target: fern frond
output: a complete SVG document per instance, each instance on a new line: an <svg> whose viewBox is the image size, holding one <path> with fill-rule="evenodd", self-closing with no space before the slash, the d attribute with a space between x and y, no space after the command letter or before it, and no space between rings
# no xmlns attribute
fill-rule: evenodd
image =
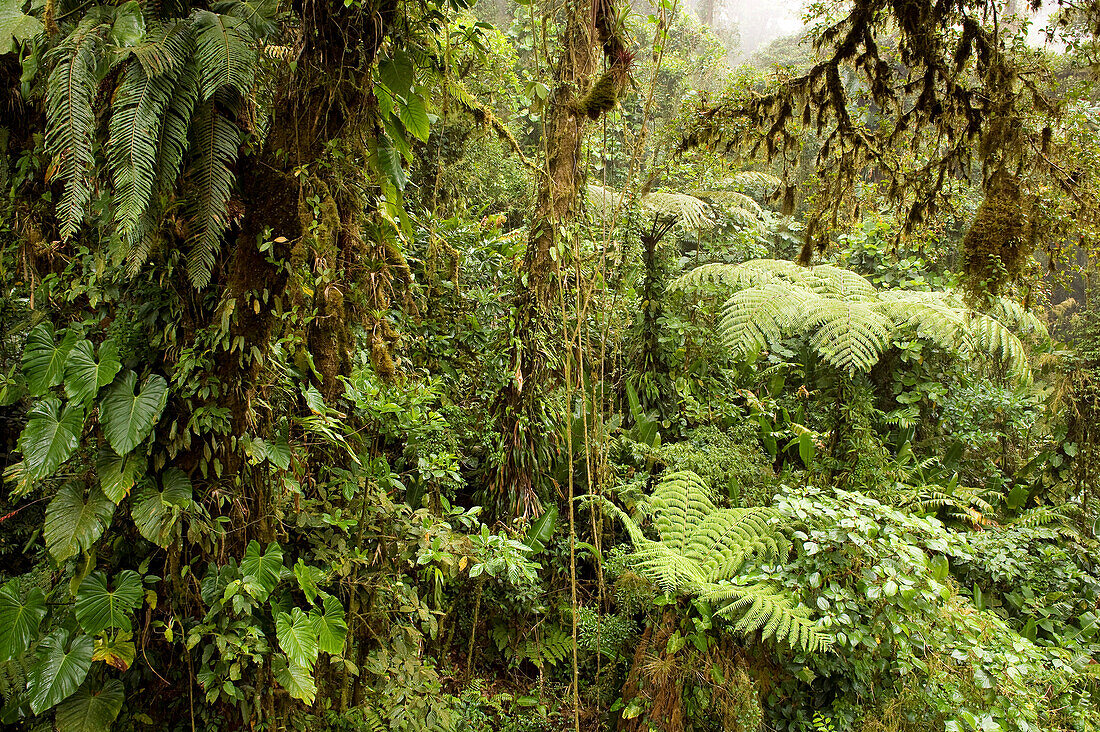
<svg viewBox="0 0 1100 732"><path fill-rule="evenodd" d="M200 10L193 15L196 32L196 59L201 70L201 101L209 101L221 88L232 87L243 97L247 96L253 84L257 58L256 44L249 23L237 17Z"/></svg>
<svg viewBox="0 0 1100 732"><path fill-rule="evenodd" d="M186 177L187 214L191 231L187 261L188 273L193 286L197 288L205 287L211 277L222 237L229 223L227 210L235 178L231 167L236 162L240 140L240 132L236 124L218 111L214 103L207 101L196 108L192 122L192 136L193 160Z"/></svg>
<svg viewBox="0 0 1100 732"><path fill-rule="evenodd" d="M763 639L771 638L810 653L815 653L828 648L832 640L808 619L808 609L795 605L791 598L779 588L767 583L756 583L749 585L728 582L705 585L699 595L702 600L723 605L716 611L718 615L729 618L738 617L734 631L745 634L760 630Z"/></svg>
<svg viewBox="0 0 1100 732"><path fill-rule="evenodd" d="M116 222L123 239L131 241L141 219L152 198L156 176L158 143L165 110L170 102L177 74L171 71L155 76L149 76L142 64L133 62L128 65L116 94L109 126L109 137L106 148L108 163L114 181L116 208Z"/></svg>
<svg viewBox="0 0 1100 732"><path fill-rule="evenodd" d="M998 356L1006 362L1009 373L1017 379L1025 382L1030 380L1031 375L1027 360L1026 349L1020 339L998 320L985 314L971 313L967 323L970 337L975 346L986 353Z"/></svg>
<svg viewBox="0 0 1100 732"><path fill-rule="evenodd" d="M647 194L641 200L644 207L657 214L675 216L680 224L688 228L699 230L705 230L713 227L715 223L710 207L705 201L687 194L660 191Z"/></svg>
<svg viewBox="0 0 1100 732"><path fill-rule="evenodd" d="M988 313L992 317L1019 332L1040 337L1046 337L1048 333L1046 326L1033 312L1024 308L1019 302L1003 297L997 297Z"/></svg>
<svg viewBox="0 0 1100 732"><path fill-rule="evenodd" d="M720 336L732 353L739 357L745 357L755 353L768 344L778 341L800 321L802 311L820 299L806 292L779 281L743 290L730 297L725 305L723 317L719 325Z"/></svg>
<svg viewBox="0 0 1100 732"><path fill-rule="evenodd" d="M104 35L110 27L106 22L108 18L104 9L95 6L55 50L56 63L49 77L46 102L47 120L46 147L55 162L57 176L64 184L62 196L56 208L62 238L66 239L74 234L82 222L92 193L92 181L94 112L92 106L98 83L97 72L98 52L104 41Z"/></svg>
<svg viewBox="0 0 1100 732"><path fill-rule="evenodd" d="M802 321L802 329L815 328L810 342L816 353L837 368L851 372L868 371L877 363L887 344L893 326L886 316L866 303L849 300L840 300L820 297L807 301Z"/></svg>
<svg viewBox="0 0 1100 732"><path fill-rule="evenodd" d="M243 21L247 23L255 37L260 38L273 35L278 32L278 26L275 20L278 4L277 0L223 0L213 4L211 8L214 13L226 15Z"/></svg>

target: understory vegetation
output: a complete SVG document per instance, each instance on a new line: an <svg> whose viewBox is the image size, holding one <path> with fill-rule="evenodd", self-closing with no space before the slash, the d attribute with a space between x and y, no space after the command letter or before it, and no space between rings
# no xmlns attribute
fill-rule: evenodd
<svg viewBox="0 0 1100 732"><path fill-rule="evenodd" d="M0 729L69 732L208 730L423 732L1100 732L1100 86L1100 4L1092 0L841 1L807 3L802 32L746 53L725 0L0 0Z"/></svg>

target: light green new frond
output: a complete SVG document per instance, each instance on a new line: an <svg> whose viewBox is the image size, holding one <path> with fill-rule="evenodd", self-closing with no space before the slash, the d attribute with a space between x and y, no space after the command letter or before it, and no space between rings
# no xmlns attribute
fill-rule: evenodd
<svg viewBox="0 0 1100 732"><path fill-rule="evenodd" d="M1020 339L1003 324L994 318L983 314L971 313L968 322L968 329L970 337L976 348L988 354L998 356L1007 364L1009 373L1016 379L1026 382L1030 380L1031 374L1028 366L1026 349Z"/></svg>
<svg viewBox="0 0 1100 732"><path fill-rule="evenodd" d="M811 344L817 353L836 368L850 371L869 371L879 360L889 341L892 324L886 316L868 303L848 300L827 299L822 297L808 302L803 314L802 329L813 329Z"/></svg>
<svg viewBox="0 0 1100 732"><path fill-rule="evenodd" d="M123 239L131 240L152 197L156 175L158 145L164 112L170 101L176 74L170 72L150 77L141 63L129 63L116 95L109 127L109 138L107 144L107 156L116 194L116 221Z"/></svg>
<svg viewBox="0 0 1100 732"><path fill-rule="evenodd" d="M209 101L216 92L225 87L232 87L243 97L248 95L253 83L257 57L256 45L249 24L240 18L199 10L193 15L196 32L196 57L201 74L201 101Z"/></svg>
<svg viewBox="0 0 1100 732"><path fill-rule="evenodd" d="M205 102L196 108L192 123L192 139L193 159L186 177L187 212L191 232L187 262L189 277L194 287L202 288L210 281L221 239L229 223L228 206L235 178L231 167L236 161L240 139L240 132L236 124L218 111L213 102Z"/></svg>
<svg viewBox="0 0 1100 732"><path fill-rule="evenodd" d="M725 190L704 190L700 191L692 191L691 196L713 203L725 210L735 209L750 212L757 217L763 214L763 208L754 199L740 192Z"/></svg>
<svg viewBox="0 0 1100 732"><path fill-rule="evenodd" d="M687 471L672 473L664 477L654 492L649 502L662 543L676 551L684 551L696 528L709 515L716 510L710 496L710 489L697 474Z"/></svg>
<svg viewBox="0 0 1100 732"><path fill-rule="evenodd" d="M1024 308L1019 302L1003 297L998 297L994 302L988 313L992 317L1021 333L1043 337L1048 335L1045 324L1031 311Z"/></svg>
<svg viewBox="0 0 1100 732"><path fill-rule="evenodd" d="M797 606L782 590L767 583L756 583L749 585L730 583L716 583L703 586L700 596L705 601L724 604L717 610L717 614L729 618L739 617L734 630L745 635L760 629L763 639L774 638L791 646L812 653L827 649L831 643L830 638L819 630L814 622L809 620L806 608Z"/></svg>
<svg viewBox="0 0 1100 732"><path fill-rule="evenodd" d="M46 102L47 118L46 147L56 163L56 176L64 185L62 196L56 208L63 240L74 234L83 219L92 193L92 180L94 111L92 105L97 86L97 52L103 42L103 35L110 26L106 24L104 12L97 7L90 12L56 50L57 62L49 77Z"/></svg>
<svg viewBox="0 0 1100 732"><path fill-rule="evenodd" d="M675 216L682 225L690 229L703 230L713 227L715 223L708 204L698 198L687 194L667 192L653 192L642 197L642 203L645 208L657 214Z"/></svg>
<svg viewBox="0 0 1100 732"><path fill-rule="evenodd" d="M879 294L880 309L891 318L896 328L911 328L916 335L927 340L946 350L969 349L969 331L967 326L965 310L953 305L943 292L886 291Z"/></svg>
<svg viewBox="0 0 1100 732"><path fill-rule="evenodd" d="M777 281L765 285L749 288L736 293L725 304L723 317L719 327L720 337L733 354L740 358L755 353L768 344L779 340L799 323L802 312L821 299L812 294L783 282Z"/></svg>
<svg viewBox="0 0 1100 732"><path fill-rule="evenodd" d="M776 191L782 182L779 178L773 175L757 171L739 171L728 179L721 182L723 186L756 189L764 193L770 193Z"/></svg>
<svg viewBox="0 0 1100 732"><path fill-rule="evenodd" d="M766 561L774 561L789 552L789 542L772 521L773 512L763 508L746 509L726 509L713 511L693 532L688 547L688 553L701 565L706 582L717 582L735 577L746 560L753 556Z"/></svg>
<svg viewBox="0 0 1100 732"><path fill-rule="evenodd" d="M818 294L845 298L875 295L876 289L866 278L848 270L825 264L803 267L796 264L787 274L794 281L802 283L812 291Z"/></svg>

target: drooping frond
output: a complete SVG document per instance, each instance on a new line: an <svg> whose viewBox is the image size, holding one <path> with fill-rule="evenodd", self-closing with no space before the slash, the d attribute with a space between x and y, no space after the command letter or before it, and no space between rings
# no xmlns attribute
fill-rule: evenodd
<svg viewBox="0 0 1100 732"><path fill-rule="evenodd" d="M829 637L821 632L808 617L808 610L795 604L782 590L767 583L755 583L751 585L738 584L730 582L705 585L700 598L706 601L722 604L716 613L729 618L740 616L735 626L735 631L745 634L760 630L763 639L773 638L810 653L827 649L831 644Z"/></svg>
<svg viewBox="0 0 1100 732"><path fill-rule="evenodd" d="M187 258L188 275L194 287L201 288L209 283L222 237L229 223L228 206L235 178L232 168L236 161L240 142L240 132L236 124L220 112L213 101L207 101L196 108L192 122L192 162L186 176L187 212L191 233Z"/></svg>
<svg viewBox="0 0 1100 732"><path fill-rule="evenodd" d="M699 198L686 194L660 191L647 194L642 199L643 206L654 213L662 215L675 216L684 227L697 230L703 230L711 228L715 225L714 217L707 203Z"/></svg>
<svg viewBox="0 0 1100 732"><path fill-rule="evenodd" d="M806 301L807 307L802 319L802 330L812 330L811 343L816 353L836 368L852 372L867 372L878 362L889 341L892 325L889 319L870 303L844 299L819 297Z"/></svg>
<svg viewBox="0 0 1100 732"><path fill-rule="evenodd" d="M1009 373L1016 378L1025 381L1030 378L1026 350L1020 339L998 320L985 314L971 313L968 330L975 349L1001 358L1007 365Z"/></svg>
<svg viewBox="0 0 1100 732"><path fill-rule="evenodd" d="M251 28L247 22L237 17L200 10L193 15L196 32L196 59L201 72L201 98L204 102L209 100L223 87L233 87L243 98L248 95L252 87L256 65L257 51Z"/></svg>
<svg viewBox="0 0 1100 732"><path fill-rule="evenodd" d="M625 524L634 546L633 560L638 571L655 582L666 591L697 596L720 604L719 614L737 620L735 631L745 633L761 630L764 638L775 638L807 651L815 651L827 646L829 640L807 618L808 612L779 590L766 583L737 582L746 561L753 556L769 561L779 560L789 551L789 542L779 529L773 510L766 508L740 509L716 509L707 485L694 473L684 471L665 476L647 502L658 536L657 540L647 538L633 520L617 508L612 512Z"/></svg>
<svg viewBox="0 0 1100 732"><path fill-rule="evenodd" d="M115 97L107 145L107 155L116 194L116 221L121 235L127 242L131 239L153 195L156 175L158 143L165 110L168 106L178 73L178 67L167 66L164 73L150 76L141 63L131 63L127 67Z"/></svg>
<svg viewBox="0 0 1100 732"><path fill-rule="evenodd" d="M1045 324L1030 310L1026 309L1020 303L1005 297L999 297L994 300L992 307L988 311L988 315L1021 333L1043 337L1047 336L1047 330Z"/></svg>
<svg viewBox="0 0 1100 732"><path fill-rule="evenodd" d="M62 238L68 238L76 231L83 219L92 191L92 145L94 121L93 100L98 83L97 72L97 52L103 41L103 35L109 28L105 11L97 7L90 11L74 30L56 49L56 64L48 79L46 148L54 158L55 176L63 182L63 194L56 208Z"/></svg>
<svg viewBox="0 0 1100 732"><path fill-rule="evenodd" d="M966 314L964 310L951 304L942 292L891 290L879 294L881 310L892 319L894 326L898 328L909 327L920 337L948 351L968 348L968 334Z"/></svg>
<svg viewBox="0 0 1100 732"><path fill-rule="evenodd" d="M747 356L755 353L768 344L781 340L792 328L798 320L800 311L806 307L808 301L821 299L782 281L774 281L764 285L749 288L736 293L726 302L723 319L719 325L719 331L724 343L736 356Z"/></svg>

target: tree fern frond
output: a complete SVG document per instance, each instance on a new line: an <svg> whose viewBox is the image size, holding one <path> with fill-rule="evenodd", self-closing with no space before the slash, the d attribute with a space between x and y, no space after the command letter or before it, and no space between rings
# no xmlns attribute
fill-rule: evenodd
<svg viewBox="0 0 1100 732"><path fill-rule="evenodd" d="M849 300L842 300L819 297L807 302L802 321L803 331L808 327L814 328L811 343L816 353L838 369L867 372L877 363L887 345L892 325L886 316L866 303Z"/></svg>
<svg viewBox="0 0 1100 732"><path fill-rule="evenodd" d="M1018 379L1026 381L1030 376L1025 347L1018 337L999 321L988 315L972 312L968 321L968 332L975 347L987 353L1000 356L1007 364L1009 373Z"/></svg>
<svg viewBox="0 0 1100 732"><path fill-rule="evenodd" d="M196 32L196 59L201 72L201 100L205 102L211 99L217 91L225 87L233 87L242 97L247 96L253 84L257 58L256 44L249 23L237 17L200 10L193 15Z"/></svg>
<svg viewBox="0 0 1100 732"><path fill-rule="evenodd" d="M63 182L64 188L57 210L62 238L67 238L75 232L83 220L92 192L92 180L94 111L92 105L97 86L97 53L109 28L106 12L98 7L91 10L55 51L57 61L48 79L47 102L47 150L55 160L56 176Z"/></svg>
<svg viewBox="0 0 1100 732"><path fill-rule="evenodd" d="M734 630L745 635L760 629L763 639L772 638L811 653L822 651L831 645L831 639L819 630L814 622L809 621L807 608L796 606L789 596L780 589L767 583L756 583L749 585L728 582L704 585L699 597L705 601L723 604L716 613L727 618L739 617Z"/></svg>
<svg viewBox="0 0 1100 732"><path fill-rule="evenodd" d="M235 179L231 166L236 162L240 140L240 132L236 124L218 111L214 102L207 101L196 108L192 122L192 137L193 159L186 176L186 207L191 234L187 259L188 275L194 287L201 288L209 283L222 237L229 222L227 209Z"/></svg>
<svg viewBox="0 0 1100 732"><path fill-rule="evenodd" d="M1032 312L1016 301L1003 297L997 297L987 314L1019 332L1046 338L1048 334L1045 324Z"/></svg>
<svg viewBox="0 0 1100 732"><path fill-rule="evenodd" d="M755 353L768 344L778 341L800 320L802 311L820 298L779 281L743 290L730 297L725 306L723 318L719 325L719 333L725 344L736 356L744 357Z"/></svg>
<svg viewBox="0 0 1100 732"><path fill-rule="evenodd" d="M675 216L680 224L688 228L699 230L705 230L713 227L715 223L710 207L706 202L687 194L660 191L650 193L642 197L642 205L656 214Z"/></svg>

